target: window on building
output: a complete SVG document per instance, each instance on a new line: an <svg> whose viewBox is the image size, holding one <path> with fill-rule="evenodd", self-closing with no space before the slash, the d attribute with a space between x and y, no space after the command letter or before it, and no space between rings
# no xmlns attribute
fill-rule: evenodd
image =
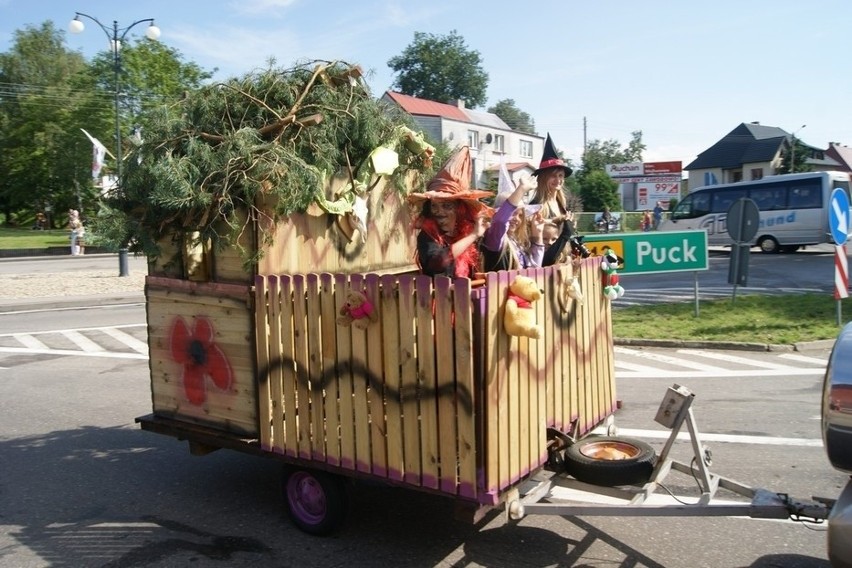
<svg viewBox="0 0 852 568"><path fill-rule="evenodd" d="M521 157L526 158L532 158L532 151L533 145L531 141L525 140L520 140L520 153Z"/></svg>
<svg viewBox="0 0 852 568"><path fill-rule="evenodd" d="M503 153L505 152L505 139L503 135L494 135L494 152Z"/></svg>
<svg viewBox="0 0 852 568"><path fill-rule="evenodd" d="M468 133L468 146L472 149L479 149L479 131L469 130Z"/></svg>
<svg viewBox="0 0 852 568"><path fill-rule="evenodd" d="M741 170L737 170L739 171L735 171L731 172L731 177L730 181L733 182L738 182L743 180L743 174Z"/></svg>
<svg viewBox="0 0 852 568"><path fill-rule="evenodd" d="M751 169L751 180L758 180L763 178L763 169L761 168L753 168L755 169Z"/></svg>

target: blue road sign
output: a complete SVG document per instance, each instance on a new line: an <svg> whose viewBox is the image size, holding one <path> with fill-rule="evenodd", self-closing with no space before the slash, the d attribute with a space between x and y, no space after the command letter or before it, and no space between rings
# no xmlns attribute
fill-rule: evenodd
<svg viewBox="0 0 852 568"><path fill-rule="evenodd" d="M845 191L840 188L835 188L832 193L830 198L829 221L829 226L832 237L837 245L841 245L846 243L848 237L849 227L850 206L849 199Z"/></svg>

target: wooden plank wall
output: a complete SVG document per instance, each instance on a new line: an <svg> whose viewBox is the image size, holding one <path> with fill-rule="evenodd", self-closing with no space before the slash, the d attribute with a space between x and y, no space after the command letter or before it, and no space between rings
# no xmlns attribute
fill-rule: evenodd
<svg viewBox="0 0 852 568"><path fill-rule="evenodd" d="M256 283L260 440L263 449L468 499L476 498L476 435L472 349L472 304L470 280L411 276L324 274L257 276ZM363 291L381 316L364 330L336 322L348 289Z"/></svg>
<svg viewBox="0 0 852 568"><path fill-rule="evenodd" d="M583 304L571 301L564 312L558 301L572 267L527 270L545 293L534 309L545 334L540 340L510 337L503 331L502 310L514 272L488 273L486 286L472 290L470 280L412 275L309 274L256 277L260 441L263 449L487 504L498 503L508 489L542 466L547 458L547 428L584 434L599 424L615 410L614 370L609 300L603 299L599 261L588 258L576 267L585 296ZM338 324L336 319L348 289L365 292L380 316L364 330Z"/></svg>

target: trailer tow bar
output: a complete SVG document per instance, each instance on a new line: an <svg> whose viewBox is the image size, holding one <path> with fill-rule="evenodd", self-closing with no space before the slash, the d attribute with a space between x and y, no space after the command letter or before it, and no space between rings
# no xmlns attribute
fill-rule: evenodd
<svg viewBox="0 0 852 568"><path fill-rule="evenodd" d="M748 486L710 471L710 451L702 444L691 406L695 396L685 387L676 384L668 388L655 418L656 422L672 431L656 460L653 471L648 481L641 486L602 487L581 482L565 474L550 472L540 472L507 496L506 513L510 520L519 520L530 514L545 514L563 516L655 516L661 517L738 516L766 519L790 519L797 521L819 523L827 519L831 509L830 502L797 500L786 494ZM701 492L695 503L686 503L679 499L674 503L663 501L664 496L654 494L671 471L687 474L697 481ZM692 465L672 459L670 454L679 433L685 423L693 454ZM722 503L713 501L719 487L751 500L739 502L727 500Z"/></svg>

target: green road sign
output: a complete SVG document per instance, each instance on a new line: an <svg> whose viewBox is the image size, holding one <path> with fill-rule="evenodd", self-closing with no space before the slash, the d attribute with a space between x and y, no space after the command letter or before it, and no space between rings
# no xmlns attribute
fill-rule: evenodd
<svg viewBox="0 0 852 568"><path fill-rule="evenodd" d="M707 233L701 229L688 231L589 234L584 236L584 242L594 255L601 255L606 247L611 248L625 263L619 270L619 274L627 274L708 270L709 266L708 256Z"/></svg>

